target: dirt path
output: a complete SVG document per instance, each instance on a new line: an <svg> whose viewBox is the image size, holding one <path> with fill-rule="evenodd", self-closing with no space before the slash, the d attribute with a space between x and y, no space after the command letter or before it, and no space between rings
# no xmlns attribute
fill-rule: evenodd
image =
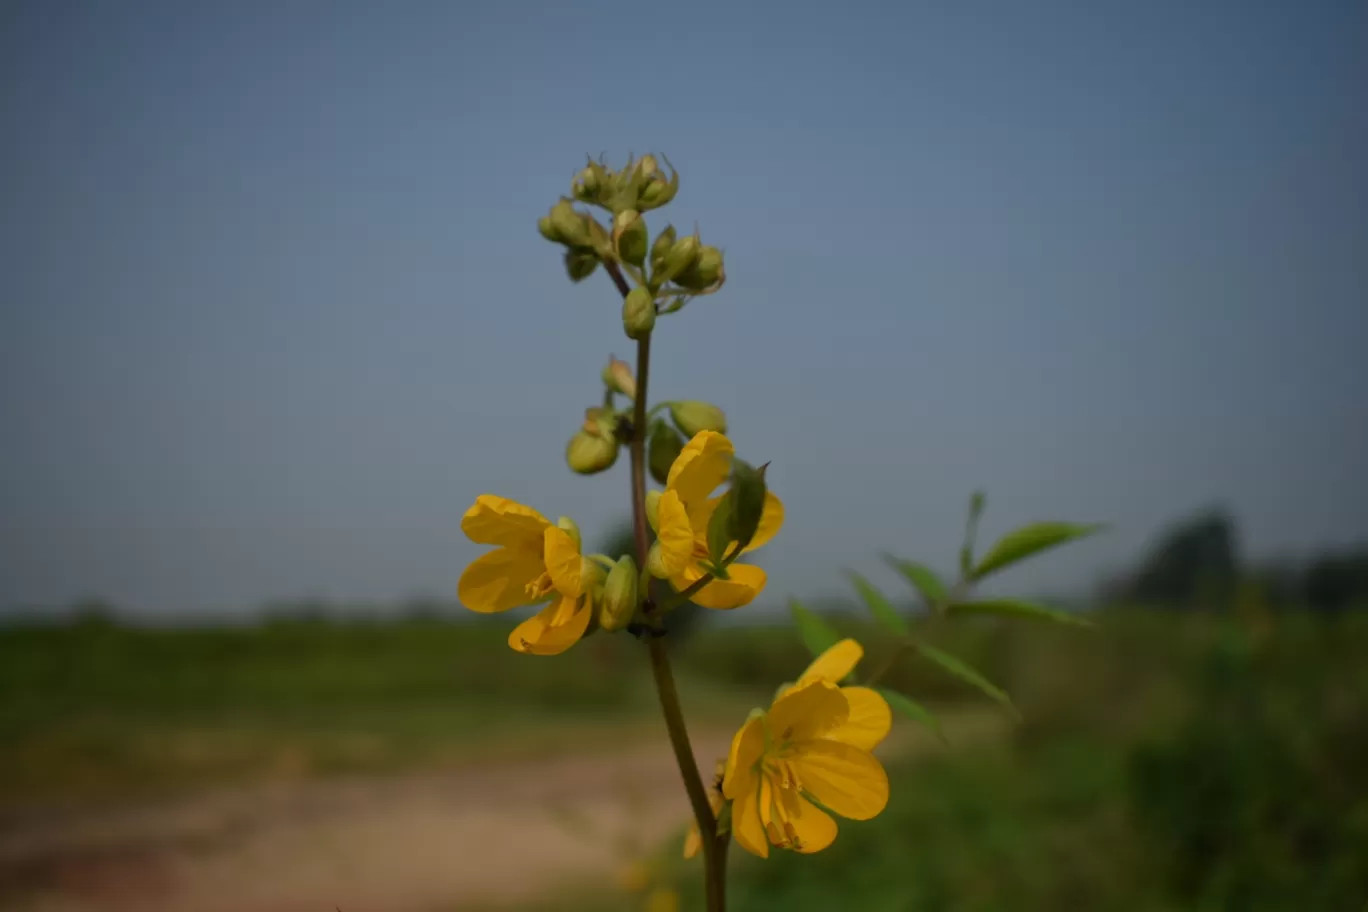
<svg viewBox="0 0 1368 912"><path fill-rule="evenodd" d="M604 832L627 834L652 846L684 826L689 809L665 738L605 752L601 745L558 757L399 778L320 782L216 791L122 808L55 810L0 816L0 907L13 912L332 912L426 912L536 898L566 883L612 877L624 862ZM730 731L695 734L695 748L705 773L726 752ZM570 818L592 823L594 833L579 831ZM889 745L897 753L907 748L907 740Z"/></svg>

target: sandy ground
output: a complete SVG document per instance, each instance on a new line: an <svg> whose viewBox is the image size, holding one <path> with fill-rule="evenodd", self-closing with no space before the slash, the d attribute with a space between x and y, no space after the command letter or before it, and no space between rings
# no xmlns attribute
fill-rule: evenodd
<svg viewBox="0 0 1368 912"><path fill-rule="evenodd" d="M543 895L565 882L612 878L625 864L608 836L627 836L653 846L686 823L689 808L664 736L650 744L455 772L382 779L321 782L215 791L127 807L32 810L0 816L0 908L17 912L130 912L135 909L180 912L298 912L317 910L415 912L517 900ZM709 733L694 739L702 769L709 770L726 749L727 734Z"/></svg>
<svg viewBox="0 0 1368 912"><path fill-rule="evenodd" d="M577 752L436 774L225 789L117 807L34 808L0 813L0 908L14 912L337 912L445 912L543 897L570 883L606 883L626 867L617 840L652 848L684 827L689 809L664 733L658 739L606 749L600 741ZM731 731L694 733L694 745L705 777L725 753ZM959 744L1002 731L999 717L955 726ZM928 747L929 738L899 738L895 736L879 750L884 756Z"/></svg>

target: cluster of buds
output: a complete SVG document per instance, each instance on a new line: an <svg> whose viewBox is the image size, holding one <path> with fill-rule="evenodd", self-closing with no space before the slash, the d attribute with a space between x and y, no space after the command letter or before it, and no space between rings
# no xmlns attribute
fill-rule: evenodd
<svg viewBox="0 0 1368 912"><path fill-rule="evenodd" d="M549 240L565 247L564 261L567 274L574 283L591 276L601 263L610 263L629 274L637 284L623 300L623 326L630 339L641 339L653 331L657 315L677 312L693 297L715 293L726 283L723 255L719 248L703 244L698 233L680 238L672 225L668 225L651 241L643 213L668 204L678 192L679 174L667 161L668 176L652 154L629 160L625 168L615 171L591 159L572 181L570 198L561 198L538 223L540 233ZM606 228L591 213L575 209L574 201L601 208L612 217Z"/></svg>

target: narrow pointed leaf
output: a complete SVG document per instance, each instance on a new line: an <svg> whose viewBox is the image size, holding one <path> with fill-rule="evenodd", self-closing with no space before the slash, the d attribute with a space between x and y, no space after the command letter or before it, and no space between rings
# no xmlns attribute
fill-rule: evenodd
<svg viewBox="0 0 1368 912"><path fill-rule="evenodd" d="M885 559L912 584L930 608L944 601L946 597L946 587L937 574L926 566L913 561L900 559L890 555Z"/></svg>
<svg viewBox="0 0 1368 912"><path fill-rule="evenodd" d="M798 600L794 599L790 603L793 616L801 640L815 658L842 639L840 635L819 615L804 607Z"/></svg>
<svg viewBox="0 0 1368 912"><path fill-rule="evenodd" d="M948 614L969 616L973 615L1048 621L1088 627L1095 626L1091 620L1082 616L1026 601L1011 599L994 599L952 603L948 608Z"/></svg>
<svg viewBox="0 0 1368 912"><path fill-rule="evenodd" d="M972 571L971 578L977 581L996 571L1038 553L1090 535L1104 528L1098 524L1076 524L1056 522L1042 522L1021 527L1005 535L979 561Z"/></svg>
<svg viewBox="0 0 1368 912"><path fill-rule="evenodd" d="M907 622L887 600L885 596L864 577L852 571L848 574L860 595L876 619L888 630L896 636L905 637L910 633Z"/></svg>
<svg viewBox="0 0 1368 912"><path fill-rule="evenodd" d="M942 729L939 721L932 713L919 703L898 692L882 688L877 688L878 692L884 697L892 708L907 717L929 728L944 745L949 743Z"/></svg>
<svg viewBox="0 0 1368 912"><path fill-rule="evenodd" d="M925 644L917 644L916 648L920 654L950 674L971 685L1002 705L1015 717L1019 719L1021 715L1007 694L962 660L950 654Z"/></svg>

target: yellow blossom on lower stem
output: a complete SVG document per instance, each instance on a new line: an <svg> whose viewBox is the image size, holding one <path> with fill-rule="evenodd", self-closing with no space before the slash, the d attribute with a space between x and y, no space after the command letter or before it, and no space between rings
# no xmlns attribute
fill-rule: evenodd
<svg viewBox="0 0 1368 912"><path fill-rule="evenodd" d="M857 705L855 713L846 691L864 688L840 688L826 677L848 660L848 656L820 656L803 680L780 695L767 712L754 712L733 739L723 782L723 795L732 802L731 830L737 843L755 855L768 858L770 845L810 854L831 845L837 834L837 825L828 811L853 820L870 820L886 807L889 792L887 774L869 750L886 736L891 715L873 727Z"/></svg>
<svg viewBox="0 0 1368 912"><path fill-rule="evenodd" d="M481 613L493 613L550 600L542 611L518 625L509 637L510 647L524 653L550 655L564 652L588 632L605 575L603 569L581 556L578 540L536 511L508 499L486 494L479 497L462 518L462 529L473 542L500 546L476 559L464 570L458 585L459 599L466 608Z"/></svg>
<svg viewBox="0 0 1368 912"><path fill-rule="evenodd" d="M708 790L709 803L715 818L721 814L726 799L722 793L722 783L726 767L725 761L719 761L716 766L715 778ZM683 858L688 859L696 856L702 845L702 840L697 821L693 820L690 824L685 840L683 851Z"/></svg>
<svg viewBox="0 0 1368 912"><path fill-rule="evenodd" d="M709 558L708 524L722 496L710 496L730 475L734 448L728 437L713 431L701 431L688 442L670 468L665 491L653 499L647 515L657 535L658 566L651 571L666 578L677 591L683 591L709 573L702 563ZM693 602L706 608L729 609L749 604L764 588L767 580L764 570L753 565L734 563L727 568L727 579L715 579L691 597ZM761 547L776 535L784 521L783 503L767 491L761 521L754 537L741 553L748 553Z"/></svg>

